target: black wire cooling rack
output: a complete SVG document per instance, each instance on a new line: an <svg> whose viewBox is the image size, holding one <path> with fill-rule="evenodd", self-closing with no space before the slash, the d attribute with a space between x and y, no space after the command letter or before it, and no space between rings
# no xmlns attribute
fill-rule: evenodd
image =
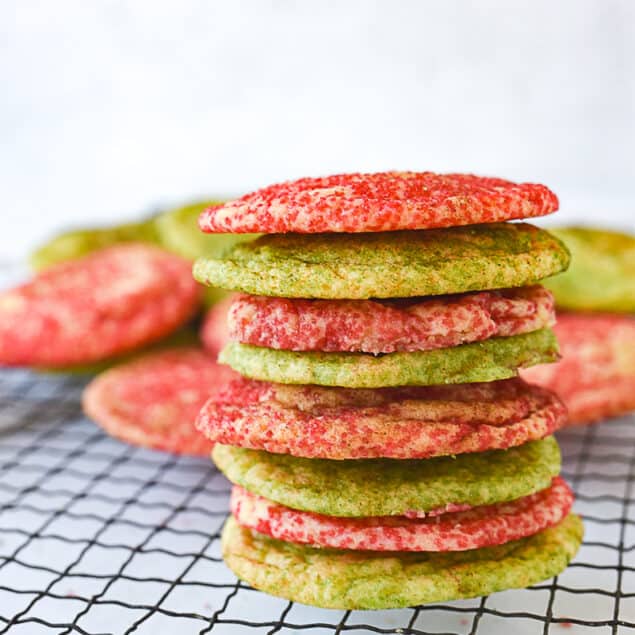
<svg viewBox="0 0 635 635"><path fill-rule="evenodd" d="M79 398L84 380L67 376L39 375L19 370L2 370L0 376L0 634L77 633L89 634L292 633L423 633L482 634L561 633L620 633L635 630L635 516L633 486L635 470L635 418L625 418L598 426L564 431L560 436L564 457L564 474L577 492L577 510L586 520L586 542L572 565L558 578L525 590L510 591L483 598L392 611L366 612L320 610L269 597L239 582L223 564L219 552L219 533L227 513L229 484L207 460L174 456L135 448L111 439L80 414Z"/></svg>

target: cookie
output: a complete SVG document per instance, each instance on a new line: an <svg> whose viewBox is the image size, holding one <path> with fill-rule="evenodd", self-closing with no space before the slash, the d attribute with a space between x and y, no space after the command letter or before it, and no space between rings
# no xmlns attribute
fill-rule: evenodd
<svg viewBox="0 0 635 635"><path fill-rule="evenodd" d="M82 401L85 414L112 436L132 444L176 453L203 456L209 456L214 443L198 433L194 426L194 422L201 407L222 381L232 374L230 370L216 363L202 349L191 347L181 347L148 354L112 368L95 378L84 390Z"/></svg>
<svg viewBox="0 0 635 635"><path fill-rule="evenodd" d="M206 232L260 232L269 233L372 232L425 229L494 222L546 215L558 209L558 198L544 185L528 183L514 183L503 179L464 174L437 174L430 172L384 172L371 174L343 174L298 180L269 186L222 205L210 207L200 216L200 228Z"/></svg>
<svg viewBox="0 0 635 635"><path fill-rule="evenodd" d="M403 515L441 509L447 505L486 505L514 500L548 487L560 471L560 453L554 437L549 437L511 449L419 460L372 459L345 461L301 458L217 444L213 452L213 459L218 467L232 483L239 485L251 492L287 507L326 515L355 517Z"/></svg>
<svg viewBox="0 0 635 635"><path fill-rule="evenodd" d="M34 270L39 271L60 263L81 258L98 250L121 243L132 242L140 242L154 244L160 243L153 217L141 222L130 223L112 227L81 229L61 233L42 245L30 255L30 265Z"/></svg>
<svg viewBox="0 0 635 635"><path fill-rule="evenodd" d="M478 384L372 389L351 389L275 384L250 380L239 376L219 388L202 409L196 423L198 429L210 439L223 444L308 458L345 459L383 458L404 459L419 459L513 447L550 435L567 421L567 412L561 401L551 393L529 385L518 378Z"/></svg>
<svg viewBox="0 0 635 635"><path fill-rule="evenodd" d="M584 531L579 516L570 513L561 523L529 537L497 546L458 552L437 553L433 552L396 553L324 549L295 544L270 538L239 526L230 516L222 533L222 550L225 561L237 576L255 588L276 596L319 607L349 610L364 609L387 609L482 596L507 589L527 587L552 577L563 571L579 549Z"/></svg>
<svg viewBox="0 0 635 635"><path fill-rule="evenodd" d="M338 549L381 551L461 551L497 545L529 536L559 523L570 511L573 501L573 493L561 478L555 478L550 487L536 493L507 503L476 507L467 510L428 515L424 518L398 517L341 518L294 510L250 493L237 486L232 489L231 511L238 524L276 539L319 547Z"/></svg>
<svg viewBox="0 0 635 635"><path fill-rule="evenodd" d="M620 315L571 313L559 313L555 331L561 347L562 359L556 364L537 366L523 371L524 378L528 381L545 387L558 394L568 407L570 424L588 423L628 413L635 410L635 317Z"/></svg>
<svg viewBox="0 0 635 635"><path fill-rule="evenodd" d="M229 339L246 344L284 350L303 351L386 353L429 350L451 347L496 336L508 336L538 330L556 323L552 294L539 285L523 288L412 300L377 301L371 300L310 300L279 298L241 294L232 301L227 318Z"/></svg>
<svg viewBox="0 0 635 635"><path fill-rule="evenodd" d="M516 376L518 368L554 361L558 358L557 340L550 328L503 338L494 338L450 348L414 352L394 353L378 356L362 353L297 352L271 349L230 342L220 353L218 360L229 365L244 376L265 381L294 384L311 384L357 388L375 388L408 385L454 384L492 381Z"/></svg>
<svg viewBox="0 0 635 635"><path fill-rule="evenodd" d="M203 234L199 229L197 221L201 212L208 207L223 204L218 201L207 201L192 204L164 212L155 219L156 230L160 241L164 247L185 258L192 260L202 256L218 257L227 249L236 244L255 238L256 235Z"/></svg>
<svg viewBox="0 0 635 635"><path fill-rule="evenodd" d="M553 290L559 308L576 311L592 311L614 313L635 313L635 235L599 229L579 227L563 227L550 230L567 245L573 256L571 266L568 271L549 280L546 284Z"/></svg>
<svg viewBox="0 0 635 635"><path fill-rule="evenodd" d="M221 300L207 311L203 320L200 332L200 337L206 351L216 359L220 351L229 341L228 316L228 311L233 301L234 297L233 295Z"/></svg>
<svg viewBox="0 0 635 635"><path fill-rule="evenodd" d="M529 285L565 269L569 261L569 255L562 243L545 231L524 223L500 223L424 231L408 231L385 233L301 235L295 234L263 236L254 241L237 245L218 258L199 258L194 265L194 276L200 283L258 295L303 298L342 299L395 298L448 294Z"/></svg>
<svg viewBox="0 0 635 635"><path fill-rule="evenodd" d="M131 243L107 248L80 259L56 265L40 273L30 282L0 294L0 364L52 367L62 367L99 361L157 341L177 329L191 318L198 309L202 289L191 279L189 262L153 246Z"/></svg>

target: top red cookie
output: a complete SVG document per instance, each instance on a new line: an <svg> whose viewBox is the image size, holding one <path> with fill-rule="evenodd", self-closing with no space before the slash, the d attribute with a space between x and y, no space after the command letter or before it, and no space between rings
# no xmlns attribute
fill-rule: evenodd
<svg viewBox="0 0 635 635"><path fill-rule="evenodd" d="M544 185L529 183L518 184L503 179L463 174L437 174L430 172L383 172L371 174L344 174L313 178L306 178L269 186L222 205L206 209L199 218L199 226L203 232L268 233L372 232L437 228L512 220L546 215L557 210L558 200L555 194Z"/></svg>

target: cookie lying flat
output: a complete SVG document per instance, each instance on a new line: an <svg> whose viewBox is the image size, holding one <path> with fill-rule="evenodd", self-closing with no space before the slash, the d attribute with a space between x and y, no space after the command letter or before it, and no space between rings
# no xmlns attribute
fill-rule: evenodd
<svg viewBox="0 0 635 635"><path fill-rule="evenodd" d="M388 609L481 596L508 589L526 587L556 575L565 569L580 547L583 533L582 523L578 516L570 514L560 524L527 538L497 546L460 552L436 553L425 552L395 553L325 549L298 545L273 539L239 526L233 518L228 519L222 534L222 547L224 560L236 575L255 588L276 596L319 607L351 610L358 609Z"/></svg>
<svg viewBox="0 0 635 635"><path fill-rule="evenodd" d="M108 358L161 339L189 320L198 308L202 289L191 279L189 262L152 246L133 243L106 248L81 259L54 266L38 274L32 281L0 294L0 364L55 367L89 363Z"/></svg>
<svg viewBox="0 0 635 635"><path fill-rule="evenodd" d="M368 232L425 229L501 221L546 215L558 209L557 196L543 185L526 183L518 184L498 178L481 177L469 174L437 174L430 172L384 172L371 174L343 174L314 178L304 178L267 187L220 206L211 207L200 216L200 228L206 232L229 232L233 233L256 232L273 233Z"/></svg>
<svg viewBox="0 0 635 635"><path fill-rule="evenodd" d="M547 284L554 291L559 308L577 311L593 311L615 313L635 313L635 236L606 230L580 227L553 228L552 232L565 243L573 255L572 264L568 271L549 280Z"/></svg>
<svg viewBox="0 0 635 635"><path fill-rule="evenodd" d="M517 448L422 460L373 459L345 461L300 458L216 444L213 453L214 462L229 480L251 492L287 507L332 516L347 516L354 517L403 515L441 509L449 505L486 505L513 500L546 488L560 471L560 452L553 436L542 440L527 443Z"/></svg>
<svg viewBox="0 0 635 635"><path fill-rule="evenodd" d="M132 444L177 453L204 456L209 456L214 444L198 433L193 425L201 406L232 371L215 363L204 351L193 347L184 347L166 350L139 357L132 361L113 368L96 377L83 391L83 411L109 434Z"/></svg>
<svg viewBox="0 0 635 635"><path fill-rule="evenodd" d="M42 245L30 255L30 263L33 269L38 271L60 263L78 259L97 251L120 243L137 242L156 244L160 242L153 217L141 222L130 223L112 227L81 229L65 232L56 236L46 243Z"/></svg>
<svg viewBox="0 0 635 635"><path fill-rule="evenodd" d="M269 382L296 384L311 384L357 388L376 388L407 385L453 384L492 381L516 376L518 368L554 361L558 358L557 341L550 328L503 338L495 338L450 348L389 354L380 356L362 353L295 352L257 347L230 342L220 353L218 360L229 365L244 376Z"/></svg>
<svg viewBox="0 0 635 635"><path fill-rule="evenodd" d="M462 511L447 512L423 518L395 517L340 518L299 511L276 504L236 486L232 490L231 511L238 524L279 540L327 548L381 551L461 551L497 545L529 536L561 522L570 511L573 501L573 492L559 476L546 490L507 503L477 507Z"/></svg>
<svg viewBox="0 0 635 635"><path fill-rule="evenodd" d="M212 441L235 446L308 458L347 459L377 458L414 459L509 448L550 435L567 421L567 412L560 400L551 393L529 385L517 378L479 384L371 389L352 389L274 384L251 380L238 376L219 389L202 408L196 423L197 428Z"/></svg>
<svg viewBox="0 0 635 635"><path fill-rule="evenodd" d="M555 331L561 346L562 360L556 364L539 366L523 371L523 377L528 381L545 387L559 395L568 408L570 424L587 423L635 411L635 318L629 316L575 313L559 313Z"/></svg>
<svg viewBox="0 0 635 635"><path fill-rule="evenodd" d="M528 285L566 269L570 256L561 242L544 231L524 223L499 223L423 231L410 231L355 234L279 235L263 236L254 241L237 245L218 258L200 258L195 263L194 276L201 283L258 295L306 298L341 299L396 298L448 294Z"/></svg>
<svg viewBox="0 0 635 635"><path fill-rule="evenodd" d="M532 286L523 288L412 300L379 301L363 300L310 300L279 298L241 294L234 299L227 314L229 339L242 343L269 348L298 351L387 353L447 348L496 336L508 336L537 330L555 324L553 296L544 287Z"/></svg>

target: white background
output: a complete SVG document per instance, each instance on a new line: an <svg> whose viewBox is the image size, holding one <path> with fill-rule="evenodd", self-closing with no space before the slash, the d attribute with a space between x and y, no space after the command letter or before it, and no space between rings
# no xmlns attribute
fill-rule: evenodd
<svg viewBox="0 0 635 635"><path fill-rule="evenodd" d="M161 206L210 195L237 194L274 181L337 171L399 169L469 171L549 184L561 197L560 222L582 220L635 230L635 3L628 0L456 1L224 1L5 0L0 3L0 180L0 260L23 257L28 249L58 228L126 219Z"/></svg>

